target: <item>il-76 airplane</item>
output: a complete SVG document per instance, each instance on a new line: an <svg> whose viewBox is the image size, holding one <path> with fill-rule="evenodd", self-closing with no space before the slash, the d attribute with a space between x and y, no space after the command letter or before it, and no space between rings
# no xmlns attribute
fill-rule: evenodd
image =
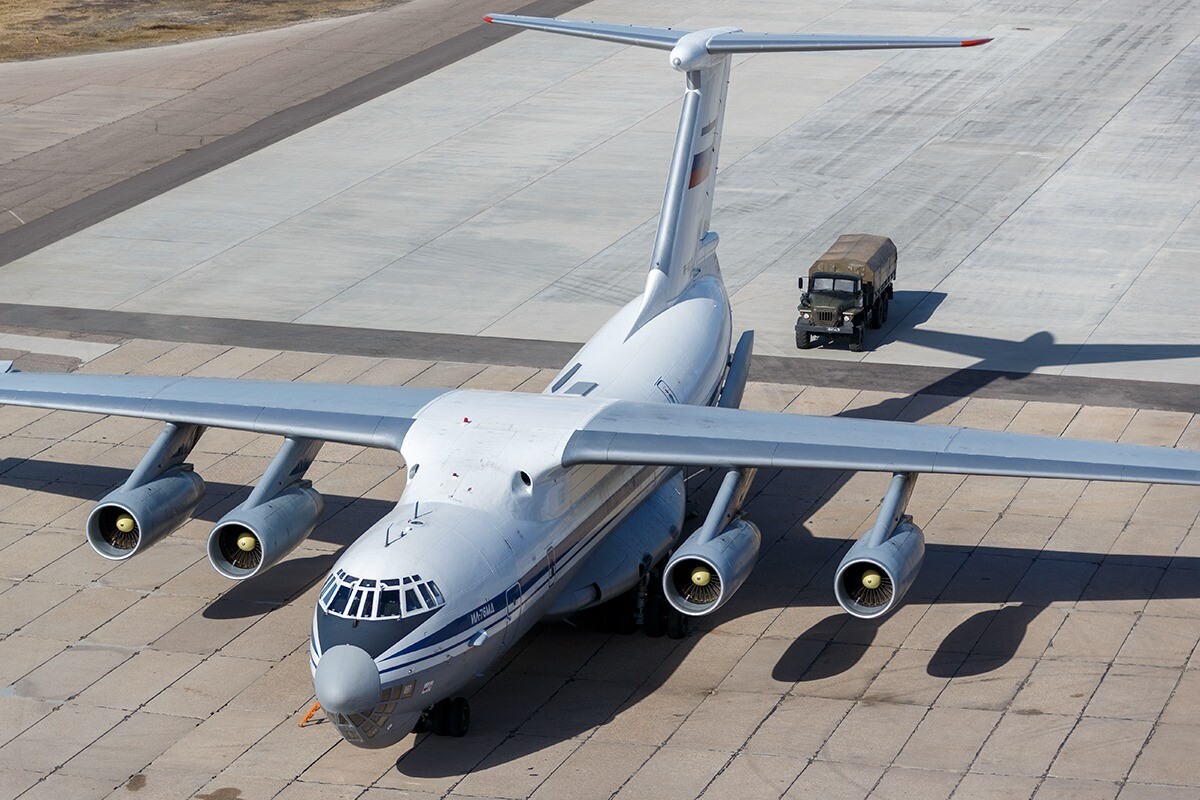
<svg viewBox="0 0 1200 800"><path fill-rule="evenodd" d="M206 486L185 459L207 427L220 427L283 436L283 445L246 501L218 521L207 540L208 556L216 571L239 581L274 566L313 531L322 510L322 498L303 477L324 441L398 450L409 478L397 506L342 553L322 586L312 624L311 657L316 698L343 737L360 747L384 748L417 729L460 736L469 728L470 707L458 693L538 621L567 617L629 592L639 592L646 625L659 625L667 602L676 634L681 619L713 613L737 592L757 561L761 533L740 511L757 468L868 470L894 474L874 526L847 554L836 571L833 593L847 613L869 619L893 610L916 579L924 554L923 534L904 511L918 473L950 473L1200 485L1200 453L896 422L740 411L750 363L753 335L745 333L732 350L731 308L716 257L718 237L709 227L732 55L744 53L972 46L988 39L763 34L723 28L694 31L496 15L489 22L662 49L687 82L645 291L603 326L541 395L192 378L30 374L0 364L0 403L162 420L165 428L126 482L101 500L87 519L87 539L101 557L130 559L179 527L198 506ZM682 542L685 468L727 469L704 524Z"/></svg>

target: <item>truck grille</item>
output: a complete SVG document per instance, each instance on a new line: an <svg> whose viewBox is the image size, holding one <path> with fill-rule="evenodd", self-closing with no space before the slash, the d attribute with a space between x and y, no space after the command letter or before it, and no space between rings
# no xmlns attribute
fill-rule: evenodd
<svg viewBox="0 0 1200 800"><path fill-rule="evenodd" d="M815 323L830 326L838 324L837 319L839 315L834 311L830 309L815 309L813 315L813 319Z"/></svg>

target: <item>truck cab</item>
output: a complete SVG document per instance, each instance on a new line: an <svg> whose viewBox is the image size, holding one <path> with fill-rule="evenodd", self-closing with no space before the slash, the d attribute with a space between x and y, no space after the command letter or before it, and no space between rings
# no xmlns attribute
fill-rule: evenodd
<svg viewBox="0 0 1200 800"><path fill-rule="evenodd" d="M813 263L808 275L808 291L801 295L796 326L796 347L803 349L810 347L814 336L850 336L850 351L859 352L863 347L866 327L879 328L886 319L896 271L896 248L889 238L862 234L842 235L827 252ZM798 279L798 287L804 291L804 277Z"/></svg>

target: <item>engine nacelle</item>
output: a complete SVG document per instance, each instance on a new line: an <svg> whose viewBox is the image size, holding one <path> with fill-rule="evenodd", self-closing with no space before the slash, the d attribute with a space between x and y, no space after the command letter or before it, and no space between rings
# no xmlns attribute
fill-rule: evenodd
<svg viewBox="0 0 1200 800"><path fill-rule="evenodd" d="M838 602L845 611L856 617L867 619L879 617L894 609L915 581L922 563L925 550L923 532L906 517L895 528L892 534L878 545L872 545L865 538L856 543L842 560L835 577L835 594Z"/></svg>
<svg viewBox="0 0 1200 800"><path fill-rule="evenodd" d="M699 533L689 537L671 557L663 573L663 588L668 602L680 612L692 616L701 616L711 613L724 604L746 580L755 564L761 544L761 534L757 526L745 519L732 521L718 536L706 541L699 538Z"/></svg>
<svg viewBox="0 0 1200 800"><path fill-rule="evenodd" d="M124 560L144 550L180 527L192 514L205 494L206 484L187 464L169 469L154 479L133 488L122 487L110 493L98 503L89 516L86 524L87 540L99 555L112 560Z"/></svg>
<svg viewBox="0 0 1200 800"><path fill-rule="evenodd" d="M208 538L207 550L210 563L221 574L236 581L246 579L276 564L312 533L323 510L323 497L308 485L295 485L266 501L250 506L243 504L225 515L215 526Z"/></svg>

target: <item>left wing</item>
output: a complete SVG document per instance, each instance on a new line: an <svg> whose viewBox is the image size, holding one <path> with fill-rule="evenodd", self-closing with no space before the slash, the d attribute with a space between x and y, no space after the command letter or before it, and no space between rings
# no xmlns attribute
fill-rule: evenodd
<svg viewBox="0 0 1200 800"><path fill-rule="evenodd" d="M143 418L398 450L417 410L447 390L225 379L30 373L13 372L11 362L0 362L0 404L27 406Z"/></svg>
<svg viewBox="0 0 1200 800"><path fill-rule="evenodd" d="M703 467L822 468L845 470L970 474L1200 485L1200 452L900 422L745 411L737 409L616 401L605 407L569 438L562 459L563 466L591 463Z"/></svg>

